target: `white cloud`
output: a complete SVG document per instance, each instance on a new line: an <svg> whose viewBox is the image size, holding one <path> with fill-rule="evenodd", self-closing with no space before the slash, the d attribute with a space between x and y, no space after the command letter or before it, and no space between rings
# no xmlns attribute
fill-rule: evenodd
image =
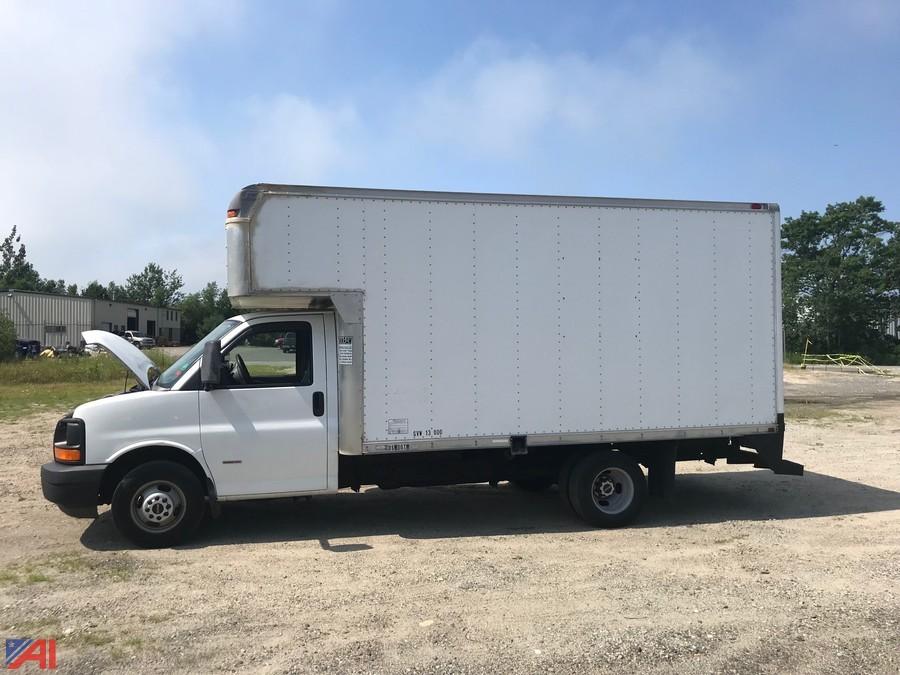
<svg viewBox="0 0 900 675"><path fill-rule="evenodd" d="M481 41L469 48L422 86L412 105L412 126L425 140L462 148L476 156L510 156L526 151L541 137L561 132L577 140L601 144L629 140L645 145L662 141L668 132L689 120L709 118L726 102L735 85L735 78L711 56L686 40L663 42L636 39L622 51L594 60L578 54L549 55L534 51L516 52L500 43Z"/></svg>
<svg viewBox="0 0 900 675"><path fill-rule="evenodd" d="M191 116L191 73L181 71L185 50L202 48L203 40L237 38L246 10L236 2L208 1L182 4L145 2L62 3L10 2L0 4L0 24L5 28L0 46L0 192L7 228L16 223L40 274L83 284L91 279L120 281L152 259L167 268L177 267L192 290L212 279L224 281L224 240L221 227L226 201L242 184L259 180L319 182L333 168L346 165L349 154L346 139L357 123L352 105L322 106L288 93L274 96L221 101L222 129L231 129L230 138L217 138L207 119ZM331 4L324 2L309 11L326 12Z"/></svg>
<svg viewBox="0 0 900 675"><path fill-rule="evenodd" d="M439 142L459 144L469 148L502 153L514 150L522 138L529 138L548 122L554 111L554 73L551 65L530 56L511 58L492 53L492 47L482 44L468 50L447 66L430 82L425 85L417 103L412 108L415 128L423 135Z"/></svg>
<svg viewBox="0 0 900 675"><path fill-rule="evenodd" d="M689 38L631 41L624 47L590 58L581 53L553 54L488 40L477 41L419 83L400 82L394 91L354 98L352 90L339 100L323 101L301 90L259 96L246 81L246 96L221 101L214 124L192 111L191 87L195 73L181 71L186 50L200 49L206 40L238 40L246 16L241 6L211 2L187 5L135 2L109 4L10 2L0 4L0 24L6 29L0 52L0 196L7 225L18 224L40 273L82 283L94 278L119 281L151 259L181 271L190 289L224 276L223 208L234 190L249 182L390 184L400 176L441 163L434 158L453 154L515 162L524 154L559 143L572 149L617 147L620 152L662 146L685 125L709 120L730 98L736 78L710 53ZM312 9L327 14L334 8L326 2Z"/></svg>
<svg viewBox="0 0 900 675"><path fill-rule="evenodd" d="M318 105L307 99L283 93L266 99L253 98L246 107L245 113L248 130L242 144L241 158L248 180L299 184L320 182L336 170L348 168L355 160L355 146L359 132L358 116L352 105Z"/></svg>
<svg viewBox="0 0 900 675"><path fill-rule="evenodd" d="M799 39L815 45L819 49L859 49L861 39L866 42L895 39L900 28L900 3L896 0L855 0L851 2L844 0L800 0L790 11L782 32L786 39L795 41Z"/></svg>
<svg viewBox="0 0 900 675"><path fill-rule="evenodd" d="M5 28L0 50L0 80L2 87L0 114L0 203L4 204L5 224L17 224L42 275L77 281L119 279L152 258L163 260L170 237L179 237L197 187L196 166L211 149L205 137L181 112L180 93L164 67L166 57L180 42L202 31L226 28L235 15L230 4L210 3L181 7L173 14L171 6L135 2L98 4L25 2L0 5L0 21Z"/></svg>
<svg viewBox="0 0 900 675"><path fill-rule="evenodd" d="M548 54L535 50L516 50L501 42L477 41L418 86L401 83L399 91L363 106L348 94L346 99L324 103L296 90L260 97L249 86L246 97L221 102L219 128L230 137L217 138L205 119L191 117L191 73L178 70L185 51L212 39L236 39L245 16L240 5L208 1L200 4L7 2L0 5L0 22L5 29L0 49L0 197L7 225L17 224L42 275L84 283L92 278L121 280L151 259L180 270L191 288L224 276L221 215L232 190L259 180L297 183L354 182L366 175L374 184L392 180L385 166L402 146L412 149L411 163L428 162L431 150L502 159L514 157L557 133L570 143L607 143L629 137L651 144L689 118L709 115L732 85L727 73L690 41L632 42L626 49L594 60L579 54ZM327 1L315 11L332 11Z"/></svg>

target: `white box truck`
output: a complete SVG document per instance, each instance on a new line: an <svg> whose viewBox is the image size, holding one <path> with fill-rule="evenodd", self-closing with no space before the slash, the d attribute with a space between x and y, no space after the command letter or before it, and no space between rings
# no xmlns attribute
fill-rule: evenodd
<svg viewBox="0 0 900 675"><path fill-rule="evenodd" d="M508 481L530 491L557 485L563 502L590 525L617 526L633 520L649 493L667 493L681 459L753 464L779 473L802 474L802 466L782 459L783 431L779 209L772 203L701 202L376 190L259 184L242 189L229 206L226 219L228 290L234 305L247 312L224 322L161 374L140 351L109 333L88 330L83 338L115 352L139 379L134 391L82 405L56 425L53 460L42 468L43 494L71 515L96 515L96 505L109 502L116 527L140 546L166 546L186 539L209 510L216 516L223 501L325 494L366 485L389 487Z"/></svg>

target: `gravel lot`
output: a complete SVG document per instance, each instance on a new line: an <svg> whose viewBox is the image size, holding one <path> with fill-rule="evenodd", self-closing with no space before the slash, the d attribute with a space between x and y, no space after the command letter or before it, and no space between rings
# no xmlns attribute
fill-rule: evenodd
<svg viewBox="0 0 900 675"><path fill-rule="evenodd" d="M57 637L60 672L178 671L488 673L625 671L699 673L715 672L898 673L900 664L900 379L820 371L786 372L789 426L785 457L806 464L805 477L784 477L747 467L681 464L675 496L652 500L637 525L617 532L589 530L563 510L555 492L530 496L505 485L343 493L307 501L247 503L225 507L222 518L206 526L194 546L158 551L131 550L116 534L107 513L94 522L69 519L41 498L38 468L47 458L55 415L32 417L14 425L0 425L0 449L6 461L0 480L0 625L5 636Z"/></svg>

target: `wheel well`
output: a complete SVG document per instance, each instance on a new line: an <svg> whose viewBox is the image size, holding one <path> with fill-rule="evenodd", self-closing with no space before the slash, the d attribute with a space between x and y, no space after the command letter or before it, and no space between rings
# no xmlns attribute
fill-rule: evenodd
<svg viewBox="0 0 900 675"><path fill-rule="evenodd" d="M130 451L119 457L104 471L100 489L100 503L110 503L116 487L122 478L130 471L141 464L151 461L166 460L183 465L194 473L200 482L204 495L208 495L210 491L210 482L198 460L185 451L169 446L147 446Z"/></svg>

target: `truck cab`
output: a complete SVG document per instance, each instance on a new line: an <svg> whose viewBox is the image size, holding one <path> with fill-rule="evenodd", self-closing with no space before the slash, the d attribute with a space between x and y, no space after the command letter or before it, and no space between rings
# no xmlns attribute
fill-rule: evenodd
<svg viewBox="0 0 900 675"><path fill-rule="evenodd" d="M166 370L159 373L152 362L124 339L102 331L85 331L85 342L99 344L122 360L138 380L137 389L81 405L58 423L54 440L54 461L41 468L44 495L72 515L95 516L97 503L111 503L116 526L129 537L141 545L170 545L195 529L208 502L317 494L337 490L336 369L334 351L334 315L326 312L245 314L226 320ZM201 364L205 348L220 355L220 369L213 381L202 381ZM290 340L291 351L276 346L276 339Z"/></svg>

